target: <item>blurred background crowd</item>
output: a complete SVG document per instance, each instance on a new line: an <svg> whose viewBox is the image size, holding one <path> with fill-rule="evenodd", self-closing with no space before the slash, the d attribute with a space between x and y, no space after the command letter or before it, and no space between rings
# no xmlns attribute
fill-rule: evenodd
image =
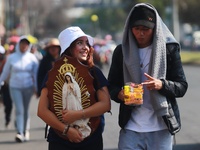
<svg viewBox="0 0 200 150"><path fill-rule="evenodd" d="M35 39L33 43L42 46L47 40L45 39L52 37L57 37L59 32L68 26L73 25L77 25L87 33L98 39L98 45L106 45L105 39L106 35L110 35L115 43L120 43L122 35L125 19L132 6L136 3L141 2L148 2L154 5L170 30L174 33L176 39L181 42L183 48L193 50L200 50L200 24L199 20L200 16L199 5L199 0L154 0L66 0L28 0L0 0L0 36L2 45L11 43L10 37L30 34L32 36L37 38L37 43ZM8 49L7 45L5 49Z"/></svg>

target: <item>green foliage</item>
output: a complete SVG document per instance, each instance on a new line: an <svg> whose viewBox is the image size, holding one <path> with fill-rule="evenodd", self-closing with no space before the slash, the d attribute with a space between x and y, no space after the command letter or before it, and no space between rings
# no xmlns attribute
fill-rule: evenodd
<svg viewBox="0 0 200 150"><path fill-rule="evenodd" d="M94 15L95 14L99 16L99 26L105 31L113 33L121 29L122 29L123 26L125 21L124 18L125 18L125 14L122 9L118 8L109 8L111 9L98 10L94 11Z"/></svg>
<svg viewBox="0 0 200 150"><path fill-rule="evenodd" d="M182 63L187 64L198 64L199 66L200 62L200 52L198 51L181 51L181 57Z"/></svg>
<svg viewBox="0 0 200 150"><path fill-rule="evenodd" d="M121 0L121 4L124 5L124 10L127 14L135 4L140 3L149 3L153 5L161 15L162 16L165 12L164 13L166 6L172 5L171 4L171 0Z"/></svg>
<svg viewBox="0 0 200 150"><path fill-rule="evenodd" d="M104 8L100 9L88 10L85 15L78 19L73 22L73 24L75 24L81 26L86 32L92 34L90 35L96 36L96 34L101 34L102 38L103 37L107 34L109 34L113 35L122 30L125 22L126 13L119 7L111 7L109 8ZM94 15L94 14L98 16L98 20L95 22L94 23L91 19L91 16ZM97 31L94 31L95 30Z"/></svg>
<svg viewBox="0 0 200 150"><path fill-rule="evenodd" d="M170 5L170 1L168 0L134 0L121 0L121 2L119 6L115 7L108 7L94 10L94 11L91 13L96 14L99 16L99 25L103 31L110 32L108 33L114 34L117 32L122 31L126 18L128 15L128 14L134 5L137 3L143 2L152 4L156 8L159 13L161 17L165 17L165 8Z"/></svg>
<svg viewBox="0 0 200 150"><path fill-rule="evenodd" d="M102 32L100 33L104 38L104 35L110 33L108 34L114 35L120 32L122 32L126 19L127 16L130 11L135 4L141 2L146 2L151 4L155 6L158 11L161 15L161 17L164 13L166 5L169 5L168 2L169 4L168 0L161 0L163 1L157 0L136 0L138 1L130 0L121 0L121 3L118 5L114 6L112 5L105 7L90 9L88 9L86 13L80 18L74 21L73 24L77 24L81 26L87 33L89 33L94 36L98 33L96 32ZM94 22L92 22L90 18L93 14L97 15L98 17L98 21ZM99 30L95 32L95 27L97 28L101 28Z"/></svg>
<svg viewBox="0 0 200 150"><path fill-rule="evenodd" d="M6 29L10 30L17 27L21 23L21 19L22 14L27 12L29 21L29 25L27 25L31 30L31 34L37 34L38 36L55 35L61 30L67 26L72 25L78 25L84 29L84 31L93 35L97 34L98 31L94 32L95 28L100 27L99 32L103 35L108 33L114 35L122 31L123 29L126 18L132 7L137 3L143 2L153 4L157 10L159 14L164 20L168 20L169 24L172 22L172 14L169 10L166 14L166 8L172 8L172 3L175 0L118 0L119 4L113 3L117 0L102 0L99 5L89 9L89 7L85 14L84 12L82 17L78 19L70 18L66 15L67 10L73 7L76 1L72 0L61 0L56 2L49 3L49 0L27 0L27 9L22 8L24 4L22 0L18 1L12 0L12 2L9 0L5 0L5 4L9 5L10 8L14 8L14 10L9 10L5 15ZM191 23L189 24L200 26L200 20L199 22L200 15L199 6L199 0L176 0L179 4L179 18L182 23ZM92 22L90 18L94 14L98 15L98 22Z"/></svg>

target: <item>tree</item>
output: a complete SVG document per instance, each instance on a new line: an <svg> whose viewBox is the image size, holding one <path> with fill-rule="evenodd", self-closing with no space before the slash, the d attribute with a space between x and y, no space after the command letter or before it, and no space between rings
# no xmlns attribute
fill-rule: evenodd
<svg viewBox="0 0 200 150"><path fill-rule="evenodd" d="M65 11L74 6L75 1L73 0L26 0L20 0L16 1L12 1L12 6L15 10L10 11L10 13L15 13L5 18L12 20L11 23L13 22L13 26L8 29L17 28L21 23L21 16L27 13L28 15L28 22L30 29L30 33L38 37L51 36L57 36L58 32L67 26L72 25L79 25L83 30L92 35L95 36L94 25L98 26L99 31L103 37L106 34L110 34L114 36L119 33L122 32L126 18L129 12L134 5L139 2L146 2L150 3L154 5L158 11L159 15L163 18L164 22L167 19L169 23L168 25L171 26L172 18L172 13L167 12L167 8L172 9L172 0L117 0L119 1L118 5L114 0L102 0L97 6L90 8L83 8L86 10L80 18L71 20L67 15ZM199 19L200 17L200 12L198 6L199 0L179 0L179 18L182 23L190 23L200 25ZM94 14L98 16L98 22L92 22L90 17Z"/></svg>
<svg viewBox="0 0 200 150"><path fill-rule="evenodd" d="M91 24L95 24L100 28L101 36L104 37L104 35L108 34L108 33L114 36L120 32L122 32L125 22L127 16L129 12L136 3L141 2L149 2L151 1L139 0L131 0L133 1L127 0L120 0L120 2L118 5L114 5L111 3L106 4L108 5L104 5L97 7L92 8L94 9L88 9L88 11L80 18L74 22L73 23L73 24L77 24L81 26L83 26L84 30L86 30L88 34L89 33L94 36L96 36L93 30L94 30L93 25ZM169 0L161 0L163 1L157 0L151 0L153 5L155 6L160 14L161 15L165 16L165 7L171 4L167 1ZM93 22L90 20L90 16L92 16L94 14L98 16L98 22Z"/></svg>

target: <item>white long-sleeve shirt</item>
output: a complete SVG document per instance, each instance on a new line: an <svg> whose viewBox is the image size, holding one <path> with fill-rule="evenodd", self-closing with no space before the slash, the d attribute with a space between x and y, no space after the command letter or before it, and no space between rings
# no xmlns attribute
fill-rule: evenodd
<svg viewBox="0 0 200 150"><path fill-rule="evenodd" d="M38 67L38 61L34 55L28 51L24 53L17 51L9 56L4 66L2 73L0 77L0 82L1 84L3 80L4 82L9 76L9 85L10 87L19 88L24 88L32 86L36 87L35 88L36 91L37 89L36 79Z"/></svg>

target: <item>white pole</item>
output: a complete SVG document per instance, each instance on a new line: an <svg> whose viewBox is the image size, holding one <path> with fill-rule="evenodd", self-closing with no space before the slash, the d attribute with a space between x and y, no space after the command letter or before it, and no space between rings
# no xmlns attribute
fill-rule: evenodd
<svg viewBox="0 0 200 150"><path fill-rule="evenodd" d="M173 29L174 35L177 41L180 42L180 32L179 28L180 28L179 22L179 18L178 11L179 13L178 6L178 0L173 0Z"/></svg>

